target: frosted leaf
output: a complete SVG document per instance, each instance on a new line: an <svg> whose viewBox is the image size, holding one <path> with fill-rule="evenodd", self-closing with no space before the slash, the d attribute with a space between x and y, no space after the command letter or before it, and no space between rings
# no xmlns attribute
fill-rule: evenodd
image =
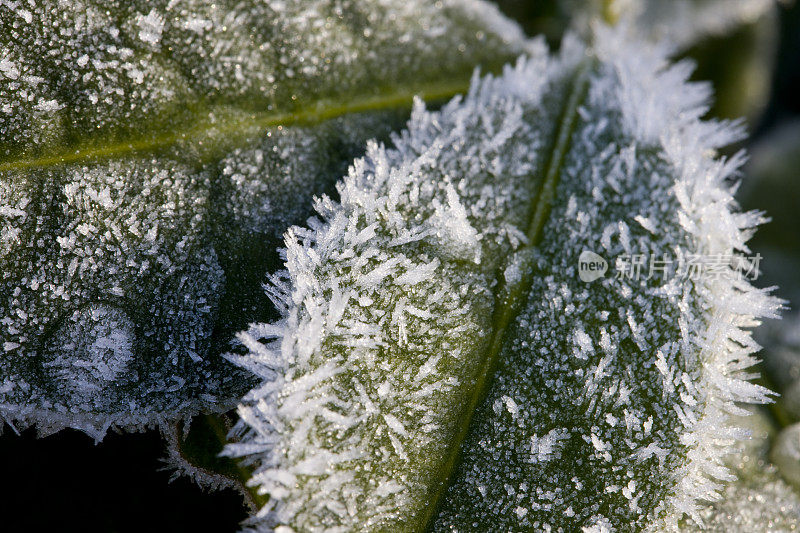
<svg viewBox="0 0 800 533"><path fill-rule="evenodd" d="M233 106L252 113L273 110L286 113L326 98L333 99L409 86L410 77L416 85L459 78L479 63L492 63L523 46L520 30L487 5L473 0L432 3L416 1L393 5L375 1L342 3L329 0L246 2L185 1L113 1L100 4L79 0L75 2L44 1L31 6L13 0L0 5L0 113L0 157L22 153L28 157L77 144L107 144L109 140L161 136L167 131L200 123L209 105Z"/></svg>
<svg viewBox="0 0 800 533"><path fill-rule="evenodd" d="M656 260L747 251L743 237L759 219L758 213L737 213L725 179L733 174L742 159L713 159L708 154L737 135L729 124L700 122L707 96L703 85L686 84L687 65L667 66L656 50L635 50L617 33L599 32L596 45L597 65L591 71L583 100L578 105L551 212L525 277L531 281L527 299L506 333L486 399L477 408L435 530L469 531L473 521L495 530L579 530L606 519L616 529L640 528L657 523L670 529L684 513L697 517L698 499L712 499L730 475L720 463L728 441L737 437L736 429L725 427L726 413L737 411L733 401L764 402L766 389L748 383L740 370L753 364L756 345L740 327L755 325L757 315L773 315L778 303L737 278L726 261L725 276L704 275L691 277L646 270ZM527 440L529 436L555 430L568 434L558 462L530 462ZM594 250L616 266L612 274L586 284L578 275L578 259L583 250ZM516 398L522 416L515 422L489 412L493 401L504 395ZM640 276L619 262L647 258ZM518 506L529 511L522 517L507 511Z"/></svg>
<svg viewBox="0 0 800 533"><path fill-rule="evenodd" d="M253 425L243 443L229 449L233 455L258 451L256 480L278 505L263 509L264 525L277 521L300 531L355 528L411 530L423 525L430 510L429 492L442 480L442 458L452 454L462 415L486 362L483 354L489 346L496 277L506 255L528 241L522 230L533 195L527 183L545 155L547 135L538 128L554 123L561 92L579 49L560 59L550 59L541 46L531 58L507 69L503 78L475 81L468 95L448 103L440 113L430 113L418 102L407 130L395 138L393 149L370 143L365 158L356 160L345 180L338 185L340 204L324 197L316 205L321 218L308 229L295 228L288 233L286 255L291 285L277 279L270 292L286 309L283 323L255 325L240 338L250 355L231 357L267 381L250 395L254 403L242 409L242 418Z"/></svg>
<svg viewBox="0 0 800 533"><path fill-rule="evenodd" d="M384 139L409 116L403 108L415 92L435 98L458 91L477 65L492 69L529 46L518 29L490 6L474 1L384 3L377 1L114 2L79 2L0 2L0 356L0 414L19 429L35 423L42 433L73 426L100 438L109 427L138 427L199 412L228 410L256 380L221 358L236 333L251 322L274 319L276 310L259 289L267 272L280 262L275 250L286 227L308 217L313 197L327 192L370 138Z"/></svg>
<svg viewBox="0 0 800 533"><path fill-rule="evenodd" d="M735 402L765 403L767 390L747 381L757 348L747 330L775 312L780 302L736 276L730 259L718 265L720 276L615 276L614 265L627 256L686 258L692 254L713 256L748 252L745 242L761 215L738 212L729 183L744 157L716 158L715 150L741 136L734 124L699 121L707 108L708 86L686 82L692 68L683 63L669 65L662 49L630 43L625 30L597 29L596 45L587 48L568 37L555 58L542 45L497 78L475 79L469 93L433 113L417 105L406 129L389 148L372 143L338 186L339 202L325 196L315 204L320 219L286 233L286 271L274 275L268 291L284 311L280 322L255 324L239 336L244 352L230 358L263 380L238 408L242 419L226 452L255 467L251 483L270 499L251 522L258 530L294 531L415 530L458 531L608 531L649 526L673 527L684 514L697 518L701 499L713 499L731 475L722 462L727 445L743 433L726 423L729 413L741 413ZM588 284L578 276L578 258L588 249L605 261L609 274Z"/></svg>

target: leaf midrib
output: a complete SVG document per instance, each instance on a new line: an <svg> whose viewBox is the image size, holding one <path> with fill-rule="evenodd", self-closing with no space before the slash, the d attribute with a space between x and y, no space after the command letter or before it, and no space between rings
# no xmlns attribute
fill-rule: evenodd
<svg viewBox="0 0 800 533"><path fill-rule="evenodd" d="M175 145L180 142L201 140L212 136L221 137L281 126L312 125L350 114L410 107L415 96L427 101L443 100L467 91L469 87L469 78L457 81L429 83L411 87L404 87L377 94L360 94L345 102L330 100L319 100L312 103L308 108L290 111L251 113L245 117L214 122L207 116L201 121L192 123L188 128L171 131L164 135L142 139L103 144L93 143L60 151L54 154L31 158L18 158L10 161L0 162L0 172L21 171L47 168L67 164L73 164L152 152Z"/></svg>
<svg viewBox="0 0 800 533"><path fill-rule="evenodd" d="M472 419L479 403L486 395L490 379L497 364L507 329L518 314L532 283L531 276L524 276L515 285L507 286L503 273L507 263L498 270L497 301L492 322L496 326L492 329L487 356L483 360L469 405L442 471L434 499L429 506L422 522L423 530L432 531L433 523L440 510L443 495L449 486L449 481L459 459L462 445L472 423ZM569 94L560 113L553 145L548 151L549 157L544 175L534 194L526 234L529 244L517 252L535 247L540 241L555 196L563 162L570 145L570 141L578 116L578 109L584 100L588 87L588 77L591 61L586 59L577 69L569 85Z"/></svg>

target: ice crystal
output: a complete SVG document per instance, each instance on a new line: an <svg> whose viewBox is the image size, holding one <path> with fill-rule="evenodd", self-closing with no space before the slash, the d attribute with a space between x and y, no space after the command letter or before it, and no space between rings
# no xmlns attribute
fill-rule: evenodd
<svg viewBox="0 0 800 533"><path fill-rule="evenodd" d="M392 91L439 90L449 79L467 79L477 63L490 65L517 55L527 46L519 30L490 7L474 0L435 2L244 1L70 2L1 0L0 5L0 357L0 415L22 428L34 422L45 433L69 425L101 437L109 426L131 427L202 410L229 409L255 381L221 358L235 332L255 320L269 320L275 313L259 288L267 271L279 261L274 251L286 226L306 220L313 196L328 191L370 138L382 138L409 116L405 112L380 110L399 101ZM302 118L305 126L281 123Z"/></svg>
<svg viewBox="0 0 800 533"><path fill-rule="evenodd" d="M591 48L566 38L559 56L550 56L542 44L498 78L475 79L468 94L431 113L418 104L406 129L389 148L372 143L338 186L339 201L324 197L315 204L320 218L286 233L286 272L276 274L267 290L284 313L279 322L255 324L239 337L247 353L230 358L263 380L240 405L239 443L228 446L227 454L244 457L256 469L251 482L270 498L252 522L256 528L282 531L418 530L430 523L436 531L605 531L674 526L684 514L700 522L699 501L714 498L732 475L722 462L726 446L744 433L727 423L728 413L741 413L735 402L765 402L767 390L747 381L757 347L747 331L762 316L773 316L780 303L736 274L730 253L748 253L745 243L761 215L738 212L729 185L744 157L717 158L714 150L741 137L736 124L701 121L710 94L707 85L686 82L692 68L685 63L668 64L663 48L633 44L625 29L598 28ZM724 257L715 275L619 275L620 269L587 283L578 276L578 260L587 250L617 266L624 257ZM441 494L441 512L431 516ZM460 446L462 458L451 471Z"/></svg>

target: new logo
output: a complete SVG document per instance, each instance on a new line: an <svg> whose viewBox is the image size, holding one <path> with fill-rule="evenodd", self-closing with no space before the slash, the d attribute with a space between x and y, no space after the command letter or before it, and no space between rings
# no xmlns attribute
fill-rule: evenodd
<svg viewBox="0 0 800 533"><path fill-rule="evenodd" d="M608 269L608 263L602 256L590 251L584 251L579 255L578 266L578 273L581 280L585 282L590 282L602 278L606 273Z"/></svg>

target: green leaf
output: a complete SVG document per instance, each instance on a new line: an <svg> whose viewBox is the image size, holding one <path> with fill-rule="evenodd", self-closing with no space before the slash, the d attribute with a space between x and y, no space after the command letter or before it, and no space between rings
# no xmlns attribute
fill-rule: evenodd
<svg viewBox="0 0 800 533"><path fill-rule="evenodd" d="M404 132L388 148L372 143L337 187L340 199L323 198L315 204L320 219L286 232L286 271L273 276L269 292L282 308L282 320L254 325L238 337L247 353L229 357L262 379L238 409L242 419L226 452L256 469L250 483L271 499L252 520L260 531L517 531L673 528L684 514L699 520L700 499L712 499L732 476L721 462L728 444L743 434L726 423L729 413L742 413L736 402L767 402L767 390L747 381L757 347L746 331L762 316L773 316L780 303L737 274L737 266L752 267L745 242L762 217L737 211L729 185L744 157L717 158L714 151L742 135L732 124L699 120L707 108L708 86L686 82L691 70L685 63L667 64L664 51L631 38L625 31L598 27L595 45L586 46L566 37L559 56L550 56L543 44L497 78L475 79L468 94L431 113L418 104ZM639 258L672 262L674 269L649 275L624 268ZM692 259L716 265L714 272L674 270Z"/></svg>
<svg viewBox="0 0 800 533"><path fill-rule="evenodd" d="M232 418L226 414L198 415L189 420L162 426L161 433L167 444L167 455L163 460L171 471L173 480L183 476L193 481L199 486L210 490L231 489L240 493L246 506L253 512L266 502L261 497L242 483L249 477L250 472L240 467L234 460L219 455L227 439L226 438L233 425Z"/></svg>
<svg viewBox="0 0 800 533"><path fill-rule="evenodd" d="M4 3L0 8L0 407L4 419L48 433L69 425L101 438L108 427L139 427L199 412L228 410L256 381L220 358L236 332L252 321L270 320L276 313L259 289L265 274L280 262L274 251L284 228L307 218L313 196L327 192L370 138L383 139L406 118L412 94L436 100L463 90L475 66L491 69L526 49L520 31L488 5L478 1L408 2L398 6L375 1L169 2L165 1Z"/></svg>

